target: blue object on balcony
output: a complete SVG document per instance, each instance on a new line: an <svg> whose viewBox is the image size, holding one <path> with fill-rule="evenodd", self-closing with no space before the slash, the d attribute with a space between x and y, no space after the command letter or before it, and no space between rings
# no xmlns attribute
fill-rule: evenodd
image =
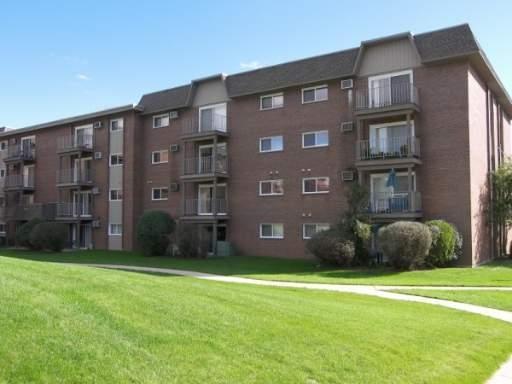
<svg viewBox="0 0 512 384"><path fill-rule="evenodd" d="M396 177L396 173L393 167L388 175L386 186L387 187L397 188L396 187L397 180Z"/></svg>

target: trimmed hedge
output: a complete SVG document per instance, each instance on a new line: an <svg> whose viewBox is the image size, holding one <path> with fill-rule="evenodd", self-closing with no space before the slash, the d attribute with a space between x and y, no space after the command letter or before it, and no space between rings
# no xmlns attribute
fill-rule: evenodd
<svg viewBox="0 0 512 384"><path fill-rule="evenodd" d="M170 234L175 230L175 221L168 213L161 211L148 211L142 215L137 224L137 239L139 247L141 248L144 255L149 256L156 256L165 255L170 243Z"/></svg>
<svg viewBox="0 0 512 384"><path fill-rule="evenodd" d="M15 236L15 241L18 246L27 247L33 249L35 249L33 245L30 240L31 233L34 228L39 224L43 222L43 220L39 218L34 218L20 226L17 230Z"/></svg>
<svg viewBox="0 0 512 384"><path fill-rule="evenodd" d="M353 241L343 239L339 232L333 229L325 231L322 231L316 234L306 243L306 247L314 256L327 263L342 266L347 266L352 264L355 256L355 245Z"/></svg>
<svg viewBox="0 0 512 384"><path fill-rule="evenodd" d="M414 269L423 267L432 243L432 235L427 225L417 222L413 222L399 221L381 228L378 233L378 239L379 245L384 255L395 268L402 269Z"/></svg>
<svg viewBox="0 0 512 384"><path fill-rule="evenodd" d="M425 223L430 229L432 237L432 245L426 259L426 265L433 267L445 267L458 258L458 250L461 246L461 236L453 225L443 220L432 220Z"/></svg>
<svg viewBox="0 0 512 384"><path fill-rule="evenodd" d="M35 249L44 250L50 250L56 252L60 252L64 248L68 235L67 227L64 224L52 222L43 222L36 225L32 230L30 236L30 242Z"/></svg>

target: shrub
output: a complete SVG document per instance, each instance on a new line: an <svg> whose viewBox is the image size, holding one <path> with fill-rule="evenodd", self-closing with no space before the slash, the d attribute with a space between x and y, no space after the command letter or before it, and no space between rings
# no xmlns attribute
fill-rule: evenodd
<svg viewBox="0 0 512 384"><path fill-rule="evenodd" d="M33 249L35 247L31 244L30 237L32 231L35 226L43 222L44 221L38 218L34 218L27 222L22 225L17 229L15 237L16 244L19 246L26 247Z"/></svg>
<svg viewBox="0 0 512 384"><path fill-rule="evenodd" d="M34 248L39 249L50 250L56 252L60 252L64 248L68 235L67 229L65 225L59 223L49 222L41 222L32 229L30 236L30 242Z"/></svg>
<svg viewBox="0 0 512 384"><path fill-rule="evenodd" d="M344 239L337 230L332 229L327 231L323 231L316 234L306 243L306 247L310 253L324 262L341 266L348 266L353 262L355 255L355 246L353 241Z"/></svg>
<svg viewBox="0 0 512 384"><path fill-rule="evenodd" d="M426 259L426 264L433 267L441 267L446 266L453 261L457 259L458 255L457 254L458 250L461 246L461 238L456 229L453 225L443 220L434 220L426 222L431 232L432 238L432 245Z"/></svg>
<svg viewBox="0 0 512 384"><path fill-rule="evenodd" d="M186 224L181 224L178 229L177 242L179 254L182 257L189 258L193 258L206 257L208 250L208 244L204 241L202 241L199 231L199 227L194 225Z"/></svg>
<svg viewBox="0 0 512 384"><path fill-rule="evenodd" d="M428 227L422 223L399 221L381 228L378 233L378 239L379 245L384 255L395 268L402 269L413 269L421 267L425 264L425 259L430 249L432 241L432 236Z"/></svg>
<svg viewBox="0 0 512 384"><path fill-rule="evenodd" d="M146 256L151 256L164 255L169 247L170 241L170 234L175 230L175 222L171 216L167 213L162 211L148 211L142 215L137 224L137 236L138 244Z"/></svg>

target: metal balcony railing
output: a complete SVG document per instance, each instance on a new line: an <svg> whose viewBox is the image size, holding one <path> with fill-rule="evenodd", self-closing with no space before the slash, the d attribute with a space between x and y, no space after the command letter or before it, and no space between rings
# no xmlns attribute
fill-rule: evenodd
<svg viewBox="0 0 512 384"><path fill-rule="evenodd" d="M202 156L200 157L193 157L184 159L184 166L183 175L203 175L216 173L227 174L228 170L228 163L226 157L219 157L218 155L216 160L213 156Z"/></svg>
<svg viewBox="0 0 512 384"><path fill-rule="evenodd" d="M204 113L199 117L195 117L187 118L182 120L182 135L188 135L202 133L223 132L227 132L227 116L214 113Z"/></svg>
<svg viewBox="0 0 512 384"><path fill-rule="evenodd" d="M184 212L184 216L199 216L203 215L207 216L216 214L217 215L226 215L228 211L227 200L225 199L186 199L185 202Z"/></svg>
<svg viewBox="0 0 512 384"><path fill-rule="evenodd" d="M410 136L405 136L403 137L390 137L382 139L359 140L357 143L356 152L357 160L373 160L380 159L401 158L420 157L420 142L419 138Z"/></svg>
<svg viewBox="0 0 512 384"><path fill-rule="evenodd" d="M421 198L420 192L413 191L415 192L396 193L388 192L374 192L370 198L369 207L369 211L371 214L416 213L422 211Z"/></svg>
<svg viewBox="0 0 512 384"><path fill-rule="evenodd" d="M9 189L33 189L35 185L34 182L34 175L9 175L5 177L4 188Z"/></svg>
<svg viewBox="0 0 512 384"><path fill-rule="evenodd" d="M419 96L418 89L412 83L404 83L400 84L393 84L370 88L356 89L355 109L359 111L405 105L411 104L419 106Z"/></svg>
<svg viewBox="0 0 512 384"><path fill-rule="evenodd" d="M93 147L93 135L89 134L80 134L76 135L72 135L62 136L57 138L57 151L62 152L78 150L83 150L92 151Z"/></svg>
<svg viewBox="0 0 512 384"><path fill-rule="evenodd" d="M34 143L25 143L19 144L9 145L7 149L7 153L5 157L4 156L4 161L20 160L27 161L31 161L35 160L36 152Z"/></svg>
<svg viewBox="0 0 512 384"><path fill-rule="evenodd" d="M92 173L92 169L85 169L70 168L66 169L61 169L57 171L57 184L62 185L87 185L93 183Z"/></svg>
<svg viewBox="0 0 512 384"><path fill-rule="evenodd" d="M39 218L45 220L53 220L55 217L55 204L50 203L48 204L40 204L21 205L9 206L5 208L5 217L12 220L16 220L21 221L30 220L35 218Z"/></svg>
<svg viewBox="0 0 512 384"><path fill-rule="evenodd" d="M83 204L78 202L59 202L55 204L56 206L56 218L71 218L92 217L92 206L87 204Z"/></svg>

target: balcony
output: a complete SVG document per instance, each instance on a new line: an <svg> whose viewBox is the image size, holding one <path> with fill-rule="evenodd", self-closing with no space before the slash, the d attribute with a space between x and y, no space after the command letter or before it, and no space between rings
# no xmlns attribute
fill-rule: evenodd
<svg viewBox="0 0 512 384"><path fill-rule="evenodd" d="M92 174L92 170L86 169L68 168L70 169L61 169L57 171L57 186L62 187L70 187L91 186L93 185Z"/></svg>
<svg viewBox="0 0 512 384"><path fill-rule="evenodd" d="M389 220L419 218L423 216L422 213L421 196L420 192L413 191L415 192L396 193L390 192L374 192L370 198L368 210L370 215L373 219L380 219L384 221Z"/></svg>
<svg viewBox="0 0 512 384"><path fill-rule="evenodd" d="M184 158L184 165L182 179L201 178L224 177L228 177L228 165L227 158L217 156L216 160L214 156L202 156L198 157Z"/></svg>
<svg viewBox="0 0 512 384"><path fill-rule="evenodd" d="M412 83L403 83L401 84L393 84L370 88L364 88L356 90L354 107L356 114L360 115L381 112L385 112L410 109L419 111L419 95L418 90Z"/></svg>
<svg viewBox="0 0 512 384"><path fill-rule="evenodd" d="M216 135L223 136L227 136L227 117L224 115L213 113L205 113L198 117L189 118L182 121L182 139L199 139L201 140Z"/></svg>
<svg viewBox="0 0 512 384"><path fill-rule="evenodd" d="M86 204L75 202L60 202L55 204L56 208L56 219L61 220L71 220L86 219L92 220L92 207L90 204Z"/></svg>
<svg viewBox="0 0 512 384"><path fill-rule="evenodd" d="M22 143L24 144L9 145L7 150L7 154L4 159L4 162L30 162L35 161L36 153L35 144L31 143L30 144Z"/></svg>
<svg viewBox="0 0 512 384"><path fill-rule="evenodd" d="M82 152L93 152L93 135L87 134L79 134L77 135L72 135L62 136L57 138L57 152L63 154L63 153Z"/></svg>
<svg viewBox="0 0 512 384"><path fill-rule="evenodd" d="M226 199L186 199L184 209L183 216L186 217L193 218L197 220L206 220L220 217L223 218L227 218L228 207Z"/></svg>
<svg viewBox="0 0 512 384"><path fill-rule="evenodd" d="M401 137L389 137L381 139L359 140L356 145L356 167L363 167L373 164L378 165L396 165L410 163L414 163L421 164L420 157L420 142L419 138L412 136L405 136Z"/></svg>
<svg viewBox="0 0 512 384"><path fill-rule="evenodd" d="M5 179L4 186L4 190L7 191L21 190L24 191L33 191L35 187L34 179L34 175L8 175Z"/></svg>
<svg viewBox="0 0 512 384"><path fill-rule="evenodd" d="M5 216L7 220L22 221L27 221L32 219L37 218L45 220L53 220L55 217L55 204L32 204L30 205L20 205L10 206L5 208Z"/></svg>

